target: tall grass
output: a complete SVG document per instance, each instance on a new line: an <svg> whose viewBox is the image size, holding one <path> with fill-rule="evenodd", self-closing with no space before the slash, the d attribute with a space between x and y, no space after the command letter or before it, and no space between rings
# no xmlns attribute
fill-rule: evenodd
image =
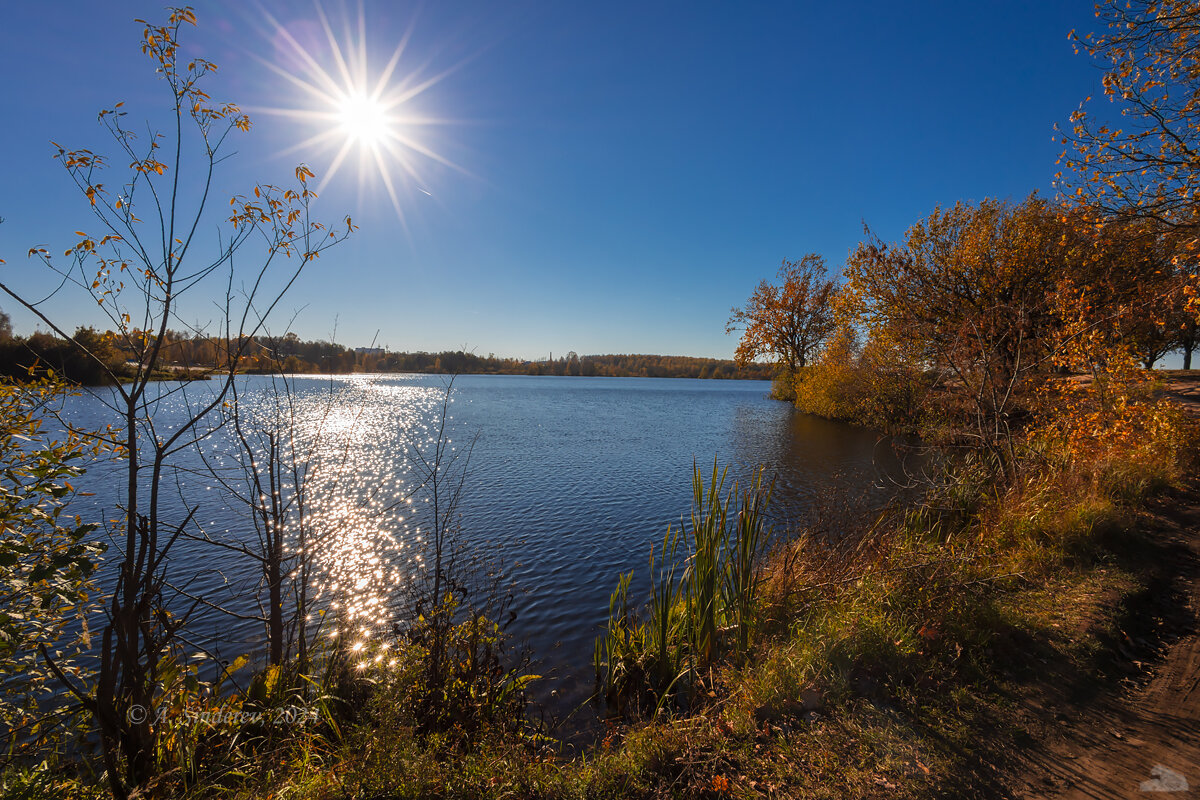
<svg viewBox="0 0 1200 800"><path fill-rule="evenodd" d="M758 600L761 559L770 532L765 519L773 484L764 486L761 467L743 491L736 482L726 490L728 468L721 469L715 462L708 482L699 468L694 466L691 518L677 529L669 526L657 554L652 550L650 558L651 587L649 600L644 609L631 608L628 593L633 573L622 574L610 600L610 617L605 633L597 641L595 663L599 693L616 709L637 713L652 707L660 710L669 699L686 704L702 681L703 674L723 659L742 660L751 647Z"/></svg>

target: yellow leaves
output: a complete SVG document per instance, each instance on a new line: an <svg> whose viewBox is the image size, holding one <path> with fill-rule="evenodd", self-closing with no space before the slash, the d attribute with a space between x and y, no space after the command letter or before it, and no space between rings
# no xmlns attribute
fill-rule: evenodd
<svg viewBox="0 0 1200 800"><path fill-rule="evenodd" d="M303 184L306 183L308 178L314 178L315 174L305 165L301 164L295 168L295 178Z"/></svg>
<svg viewBox="0 0 1200 800"><path fill-rule="evenodd" d="M185 7L171 9L172 13L168 17L169 24L176 25L183 23L187 23L196 26L196 18L193 9L189 6Z"/></svg>
<svg viewBox="0 0 1200 800"><path fill-rule="evenodd" d="M130 164L130 168L140 173L146 174L153 173L160 175L164 174L167 167L165 164L154 159L147 159L143 161L137 161Z"/></svg>

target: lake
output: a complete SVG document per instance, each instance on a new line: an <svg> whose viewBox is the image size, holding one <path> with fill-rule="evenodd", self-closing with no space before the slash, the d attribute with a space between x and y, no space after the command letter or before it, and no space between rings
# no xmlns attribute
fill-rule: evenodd
<svg viewBox="0 0 1200 800"><path fill-rule="evenodd" d="M771 516L781 536L826 494L841 491L874 504L892 493L879 478L899 471L892 449L875 433L797 413L789 404L769 399L770 383L757 381L473 375L455 378L445 429L459 460L449 474L465 466L458 518L461 542L475 555L496 556L518 587L510 633L528 644L543 676L537 693L551 714L560 715L586 701L593 688L592 653L619 573L634 570L636 596L645 582L649 552L690 508L693 464L710 474L714 459L743 482L759 464L776 480ZM356 637L396 621L396 592L423 564L421 548L431 524L414 459L434 446L449 378L426 375L347 376L296 376L291 379L297 425L313 435L330 469L313 481L314 511L334 533L318 552L323 597L354 621ZM172 583L229 609L257 610L255 564L201 539L248 543L255 538L244 508L231 500L212 475L236 482L235 441L228 427L177 455L164 516L182 521L188 508L198 507L196 534L178 544L172 558ZM262 651L261 625L207 611L196 628L195 639L221 658ZM76 501L72 509L92 518L114 518L124 479L120 464L95 464L79 484L94 496ZM180 425L189 404L201 403L214 390L207 382L156 385L155 391L172 393L159 406L154 423L164 432ZM239 378L238 407L245 418L269 421L278 414L270 377ZM113 419L104 406L108 388L72 400L67 415L74 423L97 428Z"/></svg>

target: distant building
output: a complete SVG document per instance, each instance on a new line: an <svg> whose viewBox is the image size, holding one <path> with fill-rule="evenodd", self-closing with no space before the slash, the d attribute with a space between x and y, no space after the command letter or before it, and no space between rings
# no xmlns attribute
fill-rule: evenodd
<svg viewBox="0 0 1200 800"><path fill-rule="evenodd" d="M381 355L386 352L385 348L373 347L357 347L353 350L356 354L369 355Z"/></svg>

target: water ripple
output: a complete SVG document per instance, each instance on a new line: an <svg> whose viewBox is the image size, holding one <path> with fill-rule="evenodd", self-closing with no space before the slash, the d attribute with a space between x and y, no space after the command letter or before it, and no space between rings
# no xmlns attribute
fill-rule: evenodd
<svg viewBox="0 0 1200 800"><path fill-rule="evenodd" d="M801 415L765 396L770 386L764 382L502 376L457 377L446 432L461 453L473 442L460 516L462 536L473 548L500 555L521 587L513 632L528 642L547 673L555 675L562 704L583 700L589 692L592 643L607 615L608 596L619 573L635 570L635 591L643 578L650 549L689 510L692 464L711 470L714 457L743 479L760 463L777 479L774 513L781 522L797 517L821 493L841 485L869 492L882 449L875 434ZM438 375L296 377L292 405L298 441L316 444L311 494L315 525L329 533L318 549L317 591L353 622L356 637L395 620L397 594L426 567L421 554L430 522L413 457L434 443L447 381ZM216 488L209 468L227 476L239 473L235 442L227 429L204 440L198 453L181 452L165 517L185 517L184 502L202 505L197 518L211 537L250 543L255 538L245 511ZM259 579L254 564L191 540L174 553L173 571L191 581L191 590L256 609ZM261 427L278 426L284 413L269 378L247 378L239 384L239 411ZM96 465L81 483L95 496L76 505L79 513L112 517L123 479L119 464ZM214 650L230 656L258 648L263 633L254 622L209 621ZM155 420L161 428L181 424L191 403L204 399L203 385L165 401ZM75 423L98 426L109 421L99 397L81 397L70 410Z"/></svg>

